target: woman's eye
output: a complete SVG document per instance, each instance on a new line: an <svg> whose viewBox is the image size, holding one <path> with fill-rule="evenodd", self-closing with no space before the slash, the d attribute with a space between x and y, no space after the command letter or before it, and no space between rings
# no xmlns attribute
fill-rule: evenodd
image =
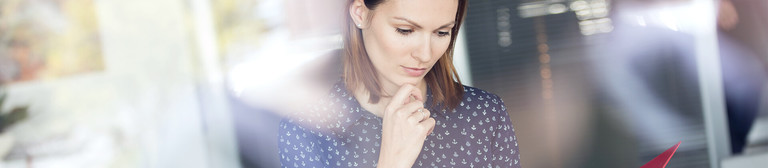
<svg viewBox="0 0 768 168"><path fill-rule="evenodd" d="M411 29L406 29L396 28L396 31L401 34L403 35L407 35L413 32L413 30Z"/></svg>
<svg viewBox="0 0 768 168"><path fill-rule="evenodd" d="M437 33L439 37L440 35L440 37L449 36L450 34L450 32L445 32L441 31Z"/></svg>

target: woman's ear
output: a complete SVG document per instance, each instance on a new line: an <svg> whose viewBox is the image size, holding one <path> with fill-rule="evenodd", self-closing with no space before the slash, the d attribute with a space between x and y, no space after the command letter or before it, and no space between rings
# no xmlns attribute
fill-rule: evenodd
<svg viewBox="0 0 768 168"><path fill-rule="evenodd" d="M354 23L358 28L362 29L365 24L365 20L368 10L368 9L365 5L363 1L364 0L353 0L349 7L349 13Z"/></svg>

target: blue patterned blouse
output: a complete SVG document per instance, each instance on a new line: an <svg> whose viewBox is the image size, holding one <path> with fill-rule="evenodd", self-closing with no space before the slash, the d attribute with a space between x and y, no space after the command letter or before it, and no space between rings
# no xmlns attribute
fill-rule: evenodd
<svg viewBox="0 0 768 168"><path fill-rule="evenodd" d="M343 82L337 82L329 95L310 108L307 112L282 120L279 127L279 152L282 167L376 167L380 148L382 119L362 108L352 94L346 90ZM497 95L472 87L464 86L465 93L459 106L453 111L439 111L431 107L432 95L428 88L426 106L431 112L431 116L437 121L432 133L426 138L422 151L412 167L491 167L516 168L520 167L520 157L517 140L503 101Z"/></svg>

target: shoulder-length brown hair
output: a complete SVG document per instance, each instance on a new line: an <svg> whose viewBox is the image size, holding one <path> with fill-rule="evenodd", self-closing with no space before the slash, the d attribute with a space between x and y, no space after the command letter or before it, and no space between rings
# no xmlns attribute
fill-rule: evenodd
<svg viewBox="0 0 768 168"><path fill-rule="evenodd" d="M362 30L358 29L347 11L345 14L344 25L342 28L343 42L343 73L344 81L348 90L355 91L362 86L369 92L369 103L378 103L380 97L389 95L383 95L377 73L375 70L363 44L362 34ZM461 24L466 14L468 0L459 0L455 21L455 25L451 32L451 40L448 48L426 75L425 79L433 96L432 101L432 105L442 105L450 110L456 108L464 95L464 89L453 63L453 51ZM367 8L373 10L385 0L363 0ZM350 4L355 0L350 0L346 5ZM348 6L344 9L349 10Z"/></svg>

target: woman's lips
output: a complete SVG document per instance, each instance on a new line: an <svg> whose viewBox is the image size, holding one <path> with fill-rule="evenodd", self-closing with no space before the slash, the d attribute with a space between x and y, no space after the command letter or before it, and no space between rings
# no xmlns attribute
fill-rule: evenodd
<svg viewBox="0 0 768 168"><path fill-rule="evenodd" d="M415 77L419 77L423 75L426 72L426 68L414 68L402 66L400 67L403 67L406 73L410 76Z"/></svg>

